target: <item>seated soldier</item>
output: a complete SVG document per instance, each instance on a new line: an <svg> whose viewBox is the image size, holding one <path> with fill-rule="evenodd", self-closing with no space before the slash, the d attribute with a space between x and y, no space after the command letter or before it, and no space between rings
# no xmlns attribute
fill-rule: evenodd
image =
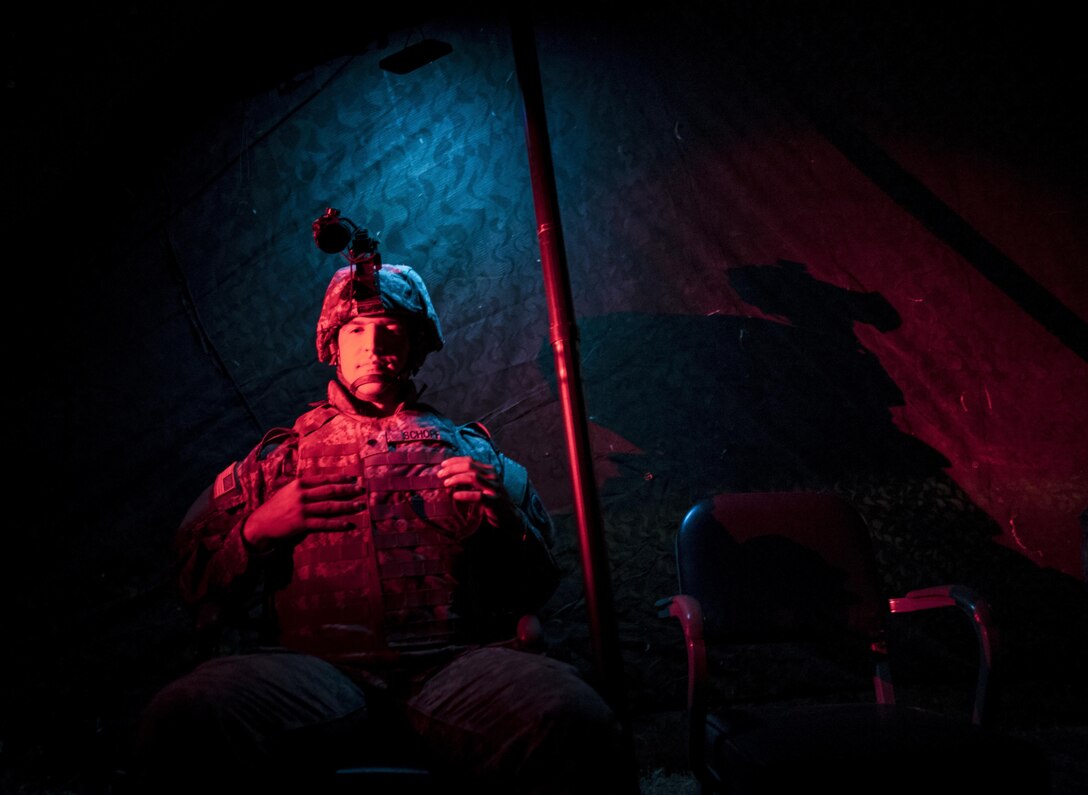
<svg viewBox="0 0 1088 795"><path fill-rule="evenodd" d="M433 767L471 780L477 791L562 793L599 792L615 781L622 756L621 729L612 711L574 667L514 643L516 618L541 608L559 582L551 553L552 523L523 467L500 452L480 425L458 425L419 400L412 378L429 354L444 346L438 317L421 277L411 267L362 262L338 269L328 286L317 325L317 357L336 369L325 399L298 417L291 428L270 430L246 458L225 468L185 517L178 532L181 595L203 621L244 614L254 603L263 605L264 636L255 648L210 658L157 694L142 714L137 740L139 790L147 792L283 792L374 747L417 740Z"/></svg>

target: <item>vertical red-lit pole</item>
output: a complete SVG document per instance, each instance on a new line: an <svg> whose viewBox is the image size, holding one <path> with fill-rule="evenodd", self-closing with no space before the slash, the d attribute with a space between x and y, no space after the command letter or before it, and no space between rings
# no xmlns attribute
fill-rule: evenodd
<svg viewBox="0 0 1088 795"><path fill-rule="evenodd" d="M558 391L563 411L575 515L580 538L583 575L593 653L602 692L627 727L623 677L611 583L581 386L576 327L564 249L534 33L526 11L512 14L513 42L517 73L524 104L525 130L541 257L550 323L550 341L553 349Z"/></svg>

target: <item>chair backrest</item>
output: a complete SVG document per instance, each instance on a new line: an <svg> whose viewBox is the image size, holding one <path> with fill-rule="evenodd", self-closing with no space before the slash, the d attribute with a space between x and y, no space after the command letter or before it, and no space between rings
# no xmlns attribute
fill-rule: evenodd
<svg viewBox="0 0 1088 795"><path fill-rule="evenodd" d="M680 593L658 601L659 615L676 618L683 629L688 661L688 743L690 763L704 791L795 792L822 780L835 792L900 792L1049 791L1048 759L1035 744L995 733L982 726L991 661L989 608L983 597L963 585L936 585L889 599L883 593L870 536L864 520L848 501L831 493L726 493L698 502L684 517L675 541ZM944 708L898 705L891 679L891 650L884 636L893 615L935 609L951 608L967 615L975 629L979 651L979 672L972 720L952 709L947 693L934 693ZM860 651L868 639L867 662L876 698L862 698L854 651Z"/></svg>
<svg viewBox="0 0 1088 795"><path fill-rule="evenodd" d="M684 517L675 542L680 591L700 600L707 638L727 642L795 641L822 640L849 632L875 639L883 638L889 602L883 597L868 529L859 514L846 500L832 494L791 492L721 494L697 503Z"/></svg>

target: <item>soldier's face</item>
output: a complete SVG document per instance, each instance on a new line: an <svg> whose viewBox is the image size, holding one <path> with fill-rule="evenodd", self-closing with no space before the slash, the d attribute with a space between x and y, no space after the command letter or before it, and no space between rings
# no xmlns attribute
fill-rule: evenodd
<svg viewBox="0 0 1088 795"><path fill-rule="evenodd" d="M409 363L411 344L409 328L403 321L387 316L356 317L341 327L338 333L339 367L342 380L358 398L375 402L392 395L397 391L400 377Z"/></svg>

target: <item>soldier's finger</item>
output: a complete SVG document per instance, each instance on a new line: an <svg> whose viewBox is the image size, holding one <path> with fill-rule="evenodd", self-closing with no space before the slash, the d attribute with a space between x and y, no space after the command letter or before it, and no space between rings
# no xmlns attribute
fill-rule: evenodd
<svg viewBox="0 0 1088 795"><path fill-rule="evenodd" d="M354 499L363 493L362 487L355 483L344 483L332 485L321 485L305 488L301 496L303 502L308 503L331 500L341 501Z"/></svg>
<svg viewBox="0 0 1088 795"><path fill-rule="evenodd" d="M443 485L447 487L452 487L460 485L473 485L479 482L479 477L477 473L471 472L465 472L461 473L454 473L441 476Z"/></svg>
<svg viewBox="0 0 1088 795"><path fill-rule="evenodd" d="M490 501L496 497L494 492L483 490L459 490L452 493L452 498L456 501L475 502Z"/></svg>
<svg viewBox="0 0 1088 795"><path fill-rule="evenodd" d="M328 518L312 517L305 521L305 529L310 532L344 532L356 529L357 525L355 522L348 519L338 518Z"/></svg>
<svg viewBox="0 0 1088 795"><path fill-rule="evenodd" d="M437 473L439 477L445 476L447 474L454 474L474 471L494 478L495 470L490 464L478 461L468 456L462 456L447 459L440 464Z"/></svg>
<svg viewBox="0 0 1088 795"><path fill-rule="evenodd" d="M321 517L338 516L357 513L366 509L367 503L365 499L358 499L348 500L320 500L306 503L303 507L303 517Z"/></svg>

